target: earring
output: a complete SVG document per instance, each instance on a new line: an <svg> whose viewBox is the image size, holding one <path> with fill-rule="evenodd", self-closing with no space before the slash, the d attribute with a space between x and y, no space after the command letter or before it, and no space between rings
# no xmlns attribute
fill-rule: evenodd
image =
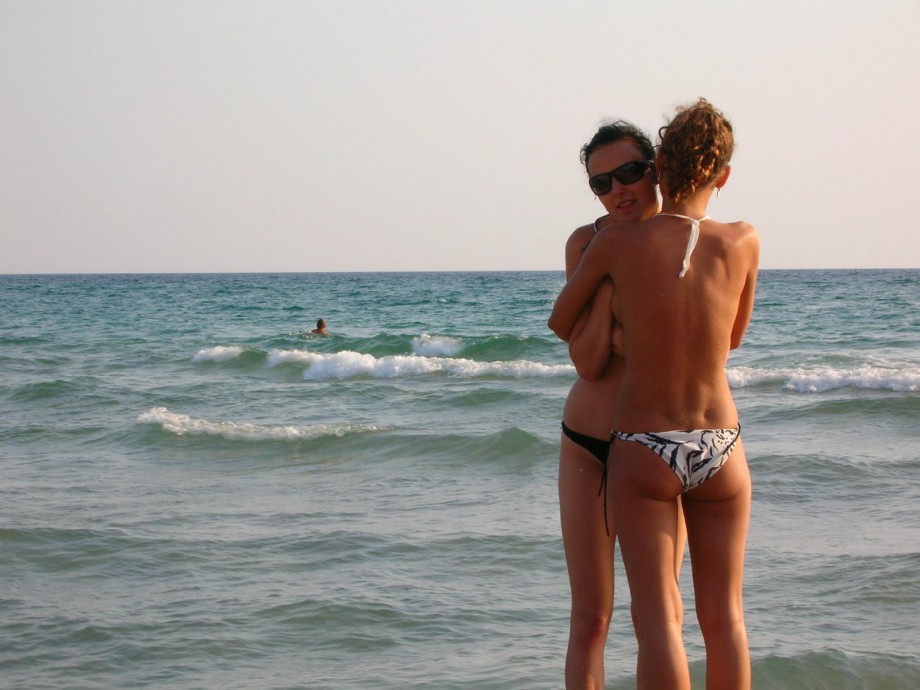
<svg viewBox="0 0 920 690"><path fill-rule="evenodd" d="M720 195L721 191L721 187L717 187L716 189L716 193L717 199Z"/></svg>

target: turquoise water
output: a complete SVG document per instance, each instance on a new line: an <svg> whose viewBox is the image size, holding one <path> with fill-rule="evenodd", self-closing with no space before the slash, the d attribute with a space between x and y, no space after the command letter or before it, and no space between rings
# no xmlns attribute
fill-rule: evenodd
<svg viewBox="0 0 920 690"><path fill-rule="evenodd" d="M372 274L0 276L0 688L409 688L544 689L561 687L567 630L568 596L555 486L560 408L574 375L564 348L544 327L563 278L561 272ZM756 688L920 688L920 442L920 271L766 271L761 274L754 322L727 369L741 413L754 484L754 504L746 570L746 608ZM628 594L621 568L608 653L608 688L632 688L635 648L628 616ZM703 656L685 568L686 636L695 684L702 686ZM308 334L319 316L329 321L330 338Z"/></svg>

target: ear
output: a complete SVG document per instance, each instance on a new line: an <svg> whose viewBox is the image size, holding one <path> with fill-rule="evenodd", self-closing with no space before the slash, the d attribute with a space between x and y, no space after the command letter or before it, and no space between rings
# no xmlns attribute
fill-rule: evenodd
<svg viewBox="0 0 920 690"><path fill-rule="evenodd" d="M664 169L664 160L660 153L655 156L653 169L655 176L655 180L656 184L660 184L662 176L662 172Z"/></svg>
<svg viewBox="0 0 920 690"><path fill-rule="evenodd" d="M717 178L714 185L717 189L721 189L725 185L727 181L730 176L732 166L728 165Z"/></svg>

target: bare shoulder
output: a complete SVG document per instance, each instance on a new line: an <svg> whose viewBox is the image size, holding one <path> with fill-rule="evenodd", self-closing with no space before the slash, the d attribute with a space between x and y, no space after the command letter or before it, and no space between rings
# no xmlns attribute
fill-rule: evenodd
<svg viewBox="0 0 920 690"><path fill-rule="evenodd" d="M741 221L726 223L722 224L725 239L733 243L742 244L756 244L760 241L756 228L748 222Z"/></svg>
<svg viewBox="0 0 920 690"><path fill-rule="evenodd" d="M576 228L570 235L566 244L566 251L568 252L572 250L583 251L585 248L595 236L594 224L588 224Z"/></svg>
<svg viewBox="0 0 920 690"><path fill-rule="evenodd" d="M623 221L610 223L602 227L597 234L597 244L603 244L610 245L626 241L635 237L641 238L645 235L648 228L654 223L651 219L646 221Z"/></svg>
<svg viewBox="0 0 920 690"><path fill-rule="evenodd" d="M589 225L585 225L575 229L568 238L565 249L565 261L566 277L569 278L575 270L580 262L586 249L595 236L595 232L593 224Z"/></svg>
<svg viewBox="0 0 920 690"><path fill-rule="evenodd" d="M760 235L757 234L757 228L750 224L742 220L731 224L731 225L737 241L744 244L755 245L760 244Z"/></svg>
<svg viewBox="0 0 920 690"><path fill-rule="evenodd" d="M606 271L610 269L618 256L627 251L632 237L636 236L635 227L639 224L628 222L615 222L604 226L596 234L585 253L585 260L594 267Z"/></svg>
<svg viewBox="0 0 920 690"><path fill-rule="evenodd" d="M725 240L728 246L734 247L734 251L749 258L755 267L759 260L759 236L755 227L749 223L742 221L725 224Z"/></svg>
<svg viewBox="0 0 920 690"><path fill-rule="evenodd" d="M740 239L745 237L756 236L757 232L753 225L745 221L734 221L736 222L725 223L724 225L726 229Z"/></svg>
<svg viewBox="0 0 920 690"><path fill-rule="evenodd" d="M613 222L605 225L598 230L592 243L593 251L596 253L602 251L610 251L613 246L622 241L624 234L628 234L630 228L636 224L624 222Z"/></svg>

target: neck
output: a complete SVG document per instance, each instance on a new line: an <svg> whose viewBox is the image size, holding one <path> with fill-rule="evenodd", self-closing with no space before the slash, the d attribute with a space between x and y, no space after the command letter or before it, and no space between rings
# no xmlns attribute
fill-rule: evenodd
<svg viewBox="0 0 920 690"><path fill-rule="evenodd" d="M689 199L683 201L678 204L670 203L666 198L664 202L661 206L661 213L675 213L682 216L688 216L691 218L701 218L706 215L706 211L707 203L695 203Z"/></svg>
<svg viewBox="0 0 920 690"><path fill-rule="evenodd" d="M707 214L708 203L713 192L713 187L708 187L701 190L677 203L665 196L662 202L662 208L661 212L667 214L678 214L694 218L700 218Z"/></svg>

